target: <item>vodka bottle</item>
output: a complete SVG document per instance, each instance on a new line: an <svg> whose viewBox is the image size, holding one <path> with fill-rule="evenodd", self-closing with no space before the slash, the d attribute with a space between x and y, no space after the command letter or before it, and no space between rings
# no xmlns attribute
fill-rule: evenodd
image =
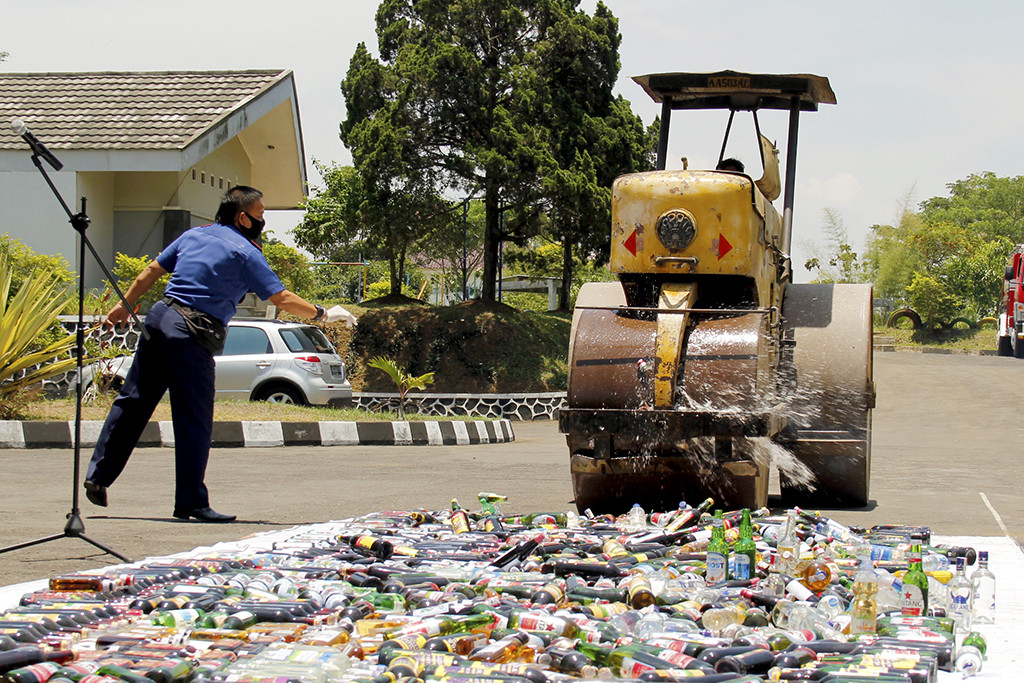
<svg viewBox="0 0 1024 683"><path fill-rule="evenodd" d="M974 588L974 611L976 624L991 624L995 622L996 603L995 586L995 577L988 565L988 551L979 551L979 565L971 577Z"/></svg>
<svg viewBox="0 0 1024 683"><path fill-rule="evenodd" d="M956 572L949 584L951 603L951 615L956 621L955 629L957 634L965 634L971 631L973 612L973 600L974 588L972 582L965 574L966 560L962 557L957 557Z"/></svg>

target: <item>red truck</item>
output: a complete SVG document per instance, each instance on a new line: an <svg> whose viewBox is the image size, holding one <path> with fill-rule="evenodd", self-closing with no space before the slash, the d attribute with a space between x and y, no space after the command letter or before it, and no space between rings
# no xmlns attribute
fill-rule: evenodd
<svg viewBox="0 0 1024 683"><path fill-rule="evenodd" d="M1024 244L1017 244L1010 255L1005 269L1000 307L997 342L997 353L1001 356L1013 356L1024 359L1024 287Z"/></svg>

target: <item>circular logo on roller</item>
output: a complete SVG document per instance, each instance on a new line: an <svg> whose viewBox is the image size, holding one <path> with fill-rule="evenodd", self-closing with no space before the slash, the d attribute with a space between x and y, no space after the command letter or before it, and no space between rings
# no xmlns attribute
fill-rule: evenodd
<svg viewBox="0 0 1024 683"><path fill-rule="evenodd" d="M660 241L668 248L674 250L681 250L687 248L694 240L696 233L696 224L692 214L682 209L672 209L662 214L657 220L656 229Z"/></svg>

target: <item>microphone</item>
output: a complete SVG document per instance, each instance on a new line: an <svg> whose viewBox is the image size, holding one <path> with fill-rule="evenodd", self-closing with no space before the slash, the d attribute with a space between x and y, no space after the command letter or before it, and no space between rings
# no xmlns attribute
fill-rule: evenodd
<svg viewBox="0 0 1024 683"><path fill-rule="evenodd" d="M11 130L17 135L21 136L25 142L29 145L35 155L43 159L57 171L61 170L63 165L29 130L26 124L21 119L14 119L11 123Z"/></svg>

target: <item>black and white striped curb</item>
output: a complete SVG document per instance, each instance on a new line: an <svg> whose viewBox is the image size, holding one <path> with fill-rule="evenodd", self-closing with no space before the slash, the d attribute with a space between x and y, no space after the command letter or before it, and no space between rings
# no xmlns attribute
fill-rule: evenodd
<svg viewBox="0 0 1024 683"><path fill-rule="evenodd" d="M330 421L314 422L246 421L214 422L211 446L219 448L240 447L391 445L467 445L512 442L514 437L510 420L503 419L490 421L403 421L381 422ZM74 421L0 421L0 448L63 448L73 446ZM172 421L151 421L146 425L138 445L142 447L174 447L174 435ZM94 446L104 423L100 421L82 421L81 445L90 448Z"/></svg>

